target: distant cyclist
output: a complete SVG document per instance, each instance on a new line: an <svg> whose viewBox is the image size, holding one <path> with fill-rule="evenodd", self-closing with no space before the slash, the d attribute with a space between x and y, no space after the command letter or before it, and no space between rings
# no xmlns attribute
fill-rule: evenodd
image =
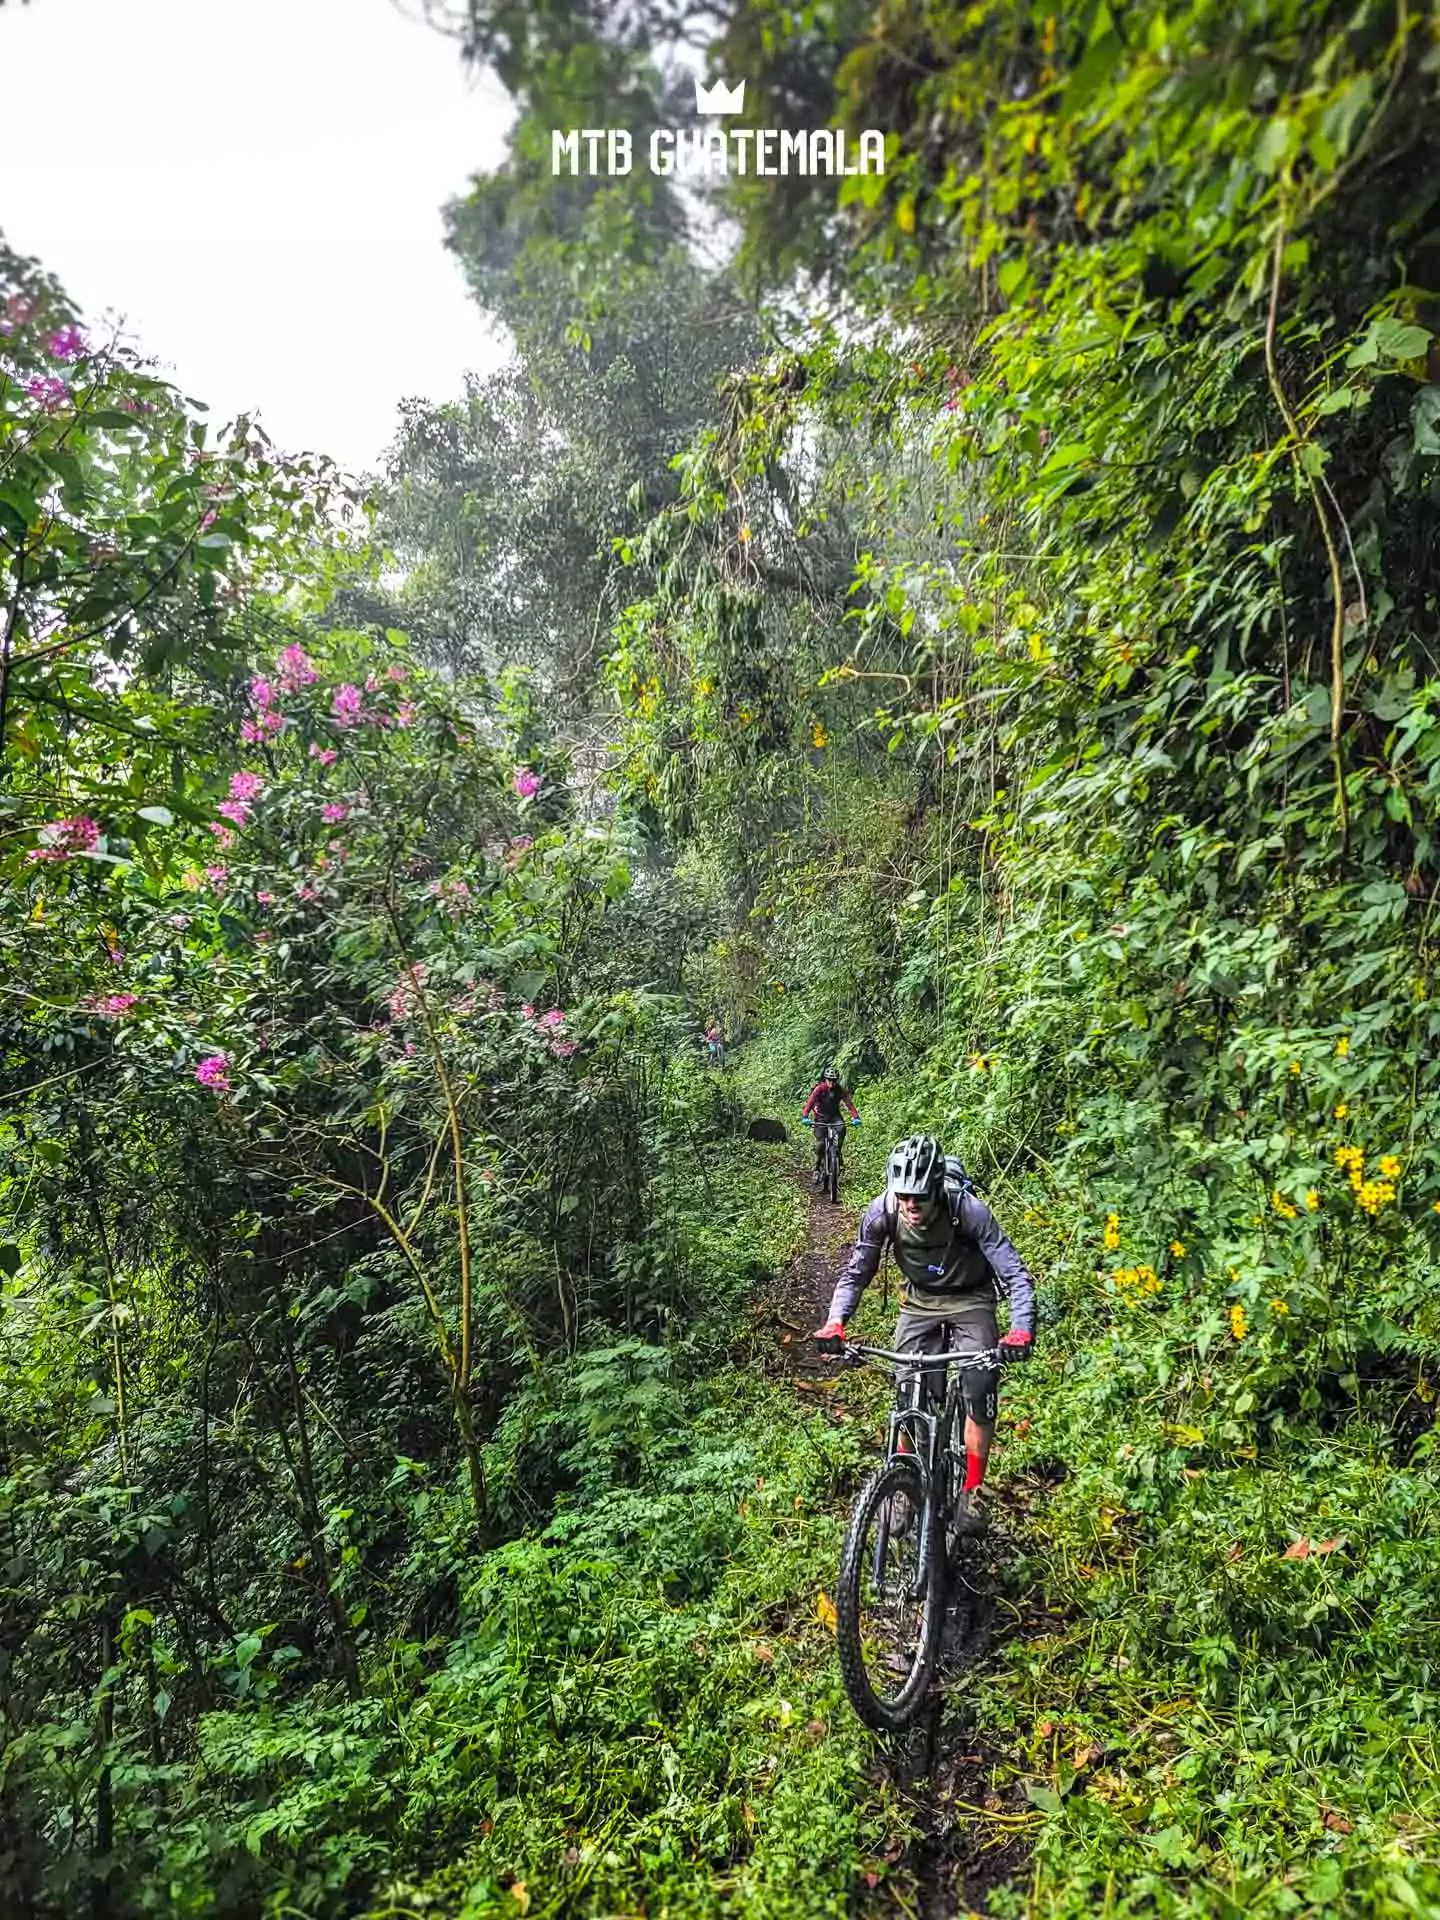
<svg viewBox="0 0 1440 1920"><path fill-rule="evenodd" d="M818 1185L822 1177L826 1140L831 1131L835 1133L837 1150L843 1168L843 1154L845 1127L841 1109L847 1106L854 1124L861 1122L850 1092L841 1082L837 1070L832 1065L826 1069L812 1091L802 1111L802 1123L813 1123L816 1147L816 1157L813 1181Z"/></svg>
<svg viewBox="0 0 1440 1920"><path fill-rule="evenodd" d="M832 1352L841 1350L845 1328L887 1245L893 1246L904 1287L893 1347L901 1353L938 1354L948 1341L953 1351L976 1353L998 1346L1003 1361L1027 1359L1033 1350L1035 1289L1025 1264L989 1209L933 1137L917 1134L896 1145L889 1159L886 1190L867 1205L849 1261L835 1288L827 1322L812 1336ZM986 1524L974 1495L984 1479L998 1408L998 1372L994 1368L964 1371L966 1469L963 1492L956 1501L955 1526L963 1534L979 1533ZM1011 1329L997 1342L996 1292L1009 1300Z"/></svg>
<svg viewBox="0 0 1440 1920"><path fill-rule="evenodd" d="M712 1066L724 1067L724 1032L721 1022L717 1019L712 1021L705 1034L708 1060Z"/></svg>

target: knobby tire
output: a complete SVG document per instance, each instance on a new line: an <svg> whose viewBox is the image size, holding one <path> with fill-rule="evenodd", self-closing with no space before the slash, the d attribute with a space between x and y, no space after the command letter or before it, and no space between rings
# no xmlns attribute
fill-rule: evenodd
<svg viewBox="0 0 1440 1920"><path fill-rule="evenodd" d="M847 1697L860 1720L876 1732L896 1732L911 1724L923 1708L937 1663L945 1614L946 1582L944 1527L932 1526L926 1568L918 1565L926 1497L921 1469L913 1459L891 1459L870 1478L855 1501L842 1553L836 1601L836 1635L841 1674ZM909 1503L912 1527L907 1535L890 1538L891 1512ZM885 1665L887 1655L909 1669L903 1676ZM913 1599L905 1599L907 1567L915 1590ZM913 1611L913 1633L906 1622ZM899 1604L887 1607L887 1595Z"/></svg>

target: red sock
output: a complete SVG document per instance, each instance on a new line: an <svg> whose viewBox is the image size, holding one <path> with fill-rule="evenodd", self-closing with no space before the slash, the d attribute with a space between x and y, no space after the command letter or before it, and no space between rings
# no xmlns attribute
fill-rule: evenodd
<svg viewBox="0 0 1440 1920"><path fill-rule="evenodd" d="M964 1489L967 1493L978 1487L983 1481L986 1468L986 1461L984 1457L972 1451L967 1450Z"/></svg>

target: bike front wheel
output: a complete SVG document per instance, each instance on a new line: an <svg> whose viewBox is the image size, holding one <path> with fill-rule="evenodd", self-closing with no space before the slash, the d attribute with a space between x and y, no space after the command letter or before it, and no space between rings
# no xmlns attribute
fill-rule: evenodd
<svg viewBox="0 0 1440 1920"><path fill-rule="evenodd" d="M923 1705L937 1661L945 1608L945 1564L943 1527L927 1524L928 1495L917 1461L903 1457L891 1460L871 1477L855 1502L842 1554L836 1605L836 1631L841 1674L848 1698L860 1719L876 1731L898 1731L914 1720Z"/></svg>
<svg viewBox="0 0 1440 1920"><path fill-rule="evenodd" d="M827 1161L827 1176L826 1183L828 1196L832 1203L838 1203L839 1191L839 1156L832 1143Z"/></svg>

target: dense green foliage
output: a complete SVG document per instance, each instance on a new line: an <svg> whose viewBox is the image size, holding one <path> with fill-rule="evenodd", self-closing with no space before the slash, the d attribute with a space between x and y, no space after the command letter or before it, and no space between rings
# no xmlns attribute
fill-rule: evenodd
<svg viewBox="0 0 1440 1920"><path fill-rule="evenodd" d="M1 1905L18 1914L840 1914L906 1894L905 1820L838 1699L820 1607L864 1436L755 1374L747 1304L802 1238L793 1190L738 1137L745 1112L792 1101L827 1054L863 1092L852 1179L875 1178L890 1137L927 1125L970 1160L1042 1281L1041 1354L1008 1391L996 1480L1049 1486L1019 1525L994 1654L949 1700L992 1772L976 1838L1030 1843L1024 1874L986 1896L994 1915L1440 1915L1433 1406L1440 1367L1440 1015L1434 1011L1440 774L1440 319L1435 17L1406 7L863 5L434 6L517 95L511 156L451 209L450 241L517 353L462 402L408 413L372 519L322 464L285 462L245 423L216 436L120 342L100 347L35 265L0 254L0 735L5 749L0 1106ZM748 76L752 118L887 129L885 176L730 185L735 255L710 266L664 183L552 180L544 130L579 116L639 127L684 105L677 46L687 35L714 72ZM740 1045L735 1079L697 1070L696 1021L717 1006Z"/></svg>

